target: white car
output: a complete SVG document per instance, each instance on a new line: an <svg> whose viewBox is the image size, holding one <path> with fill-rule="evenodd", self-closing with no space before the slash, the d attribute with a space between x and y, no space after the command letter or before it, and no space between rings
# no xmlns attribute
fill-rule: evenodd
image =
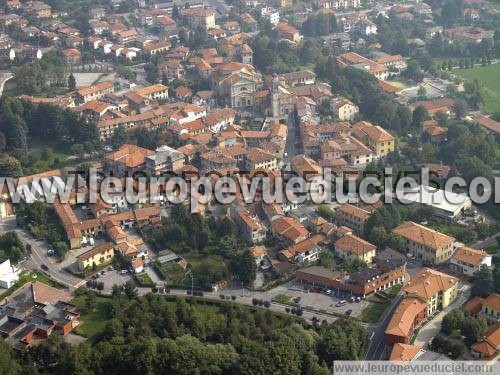
<svg viewBox="0 0 500 375"><path fill-rule="evenodd" d="M120 271L121 274L124 275L122 274L127 274L128 272L128 270L126 269L124 269Z"/></svg>
<svg viewBox="0 0 500 375"><path fill-rule="evenodd" d="M330 290L326 290L326 294L329 295L333 292Z"/></svg>

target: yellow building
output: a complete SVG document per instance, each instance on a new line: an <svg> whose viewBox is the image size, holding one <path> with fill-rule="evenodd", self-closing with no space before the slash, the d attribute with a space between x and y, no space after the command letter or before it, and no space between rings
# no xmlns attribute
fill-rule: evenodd
<svg viewBox="0 0 500 375"><path fill-rule="evenodd" d="M368 265L372 263L375 256L376 250L376 246L354 235L350 234L346 234L334 243L336 253L342 258L346 258L352 260L356 259L364 262Z"/></svg>
<svg viewBox="0 0 500 375"><path fill-rule="evenodd" d="M180 14L184 19L187 25L194 30L199 27L203 27L206 31L215 27L215 16L214 12L210 9L202 8L188 8L186 9L181 9Z"/></svg>
<svg viewBox="0 0 500 375"><path fill-rule="evenodd" d="M409 221L407 221L392 230L393 233L399 235L405 239L406 252L411 254L416 257L417 260L427 264L439 264L448 260L453 254L453 245L455 241L454 238L437 231L416 223Z"/></svg>
<svg viewBox="0 0 500 375"><path fill-rule="evenodd" d="M378 157L384 157L389 153L394 151L395 147L395 140L393 136L385 130L379 126L377 126L365 121L361 121L353 125L353 136L362 142L375 152Z"/></svg>
<svg viewBox="0 0 500 375"><path fill-rule="evenodd" d="M404 288L405 295L409 297L416 297L426 302L427 306L427 316L429 316L436 312L445 308L451 304L458 296L458 278L449 275L429 268L423 268L421 271L414 275Z"/></svg>
<svg viewBox="0 0 500 375"><path fill-rule="evenodd" d="M247 171L252 171L258 169L270 169L272 170L277 169L278 165L277 159L274 155L267 152L261 149L257 148L252 148L244 155L245 161L245 166Z"/></svg>
<svg viewBox="0 0 500 375"><path fill-rule="evenodd" d="M110 262L113 258L114 252L113 243L107 242L100 245L96 246L89 250L77 256L78 266L80 270L82 270Z"/></svg>
<svg viewBox="0 0 500 375"><path fill-rule="evenodd" d="M363 209L353 205L346 203L338 207L335 213L336 215L336 221L339 226L346 226L352 229L359 234L363 234L364 230L364 226L366 222L370 217L371 213Z"/></svg>

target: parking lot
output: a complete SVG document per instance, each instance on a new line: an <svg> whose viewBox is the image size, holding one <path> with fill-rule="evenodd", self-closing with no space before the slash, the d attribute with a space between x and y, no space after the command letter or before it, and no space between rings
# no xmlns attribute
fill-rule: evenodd
<svg viewBox="0 0 500 375"><path fill-rule="evenodd" d="M103 293L111 293L113 285L124 285L127 281L131 281L133 277L131 273L122 274L120 270L109 270L107 267L100 271L97 280L99 282L103 282L104 286Z"/></svg>
<svg viewBox="0 0 500 375"><path fill-rule="evenodd" d="M321 293L318 289L313 289L293 280L289 282L273 289L265 293L268 300L275 299L279 295L289 296L292 303L298 300L298 304L303 307L321 312L345 315L347 311L351 310L350 316L357 318L361 316L362 310L368 306L369 302L361 299L359 302L350 302L351 295L342 293L336 290L332 290L329 296L324 289ZM347 303L338 307L338 303L344 299Z"/></svg>

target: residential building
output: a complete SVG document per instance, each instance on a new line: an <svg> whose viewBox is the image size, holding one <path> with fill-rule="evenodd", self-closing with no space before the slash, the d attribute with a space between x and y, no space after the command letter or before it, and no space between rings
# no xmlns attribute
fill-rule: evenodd
<svg viewBox="0 0 500 375"><path fill-rule="evenodd" d="M239 207L231 211L233 219L240 229L240 233L242 234L246 241L253 243L258 243L264 241L266 237L266 230L263 226L259 220L255 215L251 215L249 211L243 207Z"/></svg>
<svg viewBox="0 0 500 375"><path fill-rule="evenodd" d="M479 250L467 247L458 247L450 260L451 269L455 271L471 277L482 268L491 268L492 264L492 256L483 250Z"/></svg>
<svg viewBox="0 0 500 375"><path fill-rule="evenodd" d="M150 174L154 176L158 176L165 172L174 172L180 170L184 166L185 158L184 154L168 146L164 145L159 147L155 150L154 154L146 156L144 160L145 162L145 168Z"/></svg>
<svg viewBox="0 0 500 375"><path fill-rule="evenodd" d="M481 303L481 311L480 315L484 317L490 324L500 322L500 294L494 293L484 299Z"/></svg>
<svg viewBox="0 0 500 375"><path fill-rule="evenodd" d="M458 278L449 275L430 268L424 268L413 276L403 289L406 297L418 298L420 300L426 303L427 309L427 316L430 316L436 312L442 310L450 305L458 296L459 291L458 286Z"/></svg>
<svg viewBox="0 0 500 375"><path fill-rule="evenodd" d="M309 237L309 231L302 225L298 221L291 217L283 216L276 216L272 218L271 225L271 229L274 235L279 238L283 240L287 244L296 244L303 241Z"/></svg>
<svg viewBox="0 0 500 375"><path fill-rule="evenodd" d="M106 155L105 160L105 165L107 169L116 173L118 177L123 177L128 173L130 174L143 169L145 165L145 161L146 157L155 155L154 151L130 144L125 144L117 150Z"/></svg>
<svg viewBox="0 0 500 375"><path fill-rule="evenodd" d="M353 52L347 52L337 56L337 61L340 67L351 66L363 70L367 71L374 75L377 79L383 80L387 79L389 75L389 71L385 66L358 54Z"/></svg>
<svg viewBox="0 0 500 375"><path fill-rule="evenodd" d="M244 155L245 171L252 171L258 169L269 169L273 170L278 168L278 164L277 158L274 155L259 148L252 148Z"/></svg>
<svg viewBox="0 0 500 375"><path fill-rule="evenodd" d="M480 340L471 346L471 353L475 358L485 360L493 360L498 359L500 352L500 323L496 323L487 329L487 330L482 336Z"/></svg>
<svg viewBox="0 0 500 375"><path fill-rule="evenodd" d="M390 320L385 331L385 336L384 340L386 344L391 346L398 343L409 344L414 331L427 316L427 312L426 303L417 298L405 298L399 303Z"/></svg>
<svg viewBox="0 0 500 375"><path fill-rule="evenodd" d="M82 271L88 268L93 268L110 262L114 255L114 246L111 242L107 242L100 245L98 245L87 251L77 256L78 268Z"/></svg>
<svg viewBox="0 0 500 375"><path fill-rule="evenodd" d="M144 97L146 97L151 100L164 100L168 99L168 87L161 84L156 84L149 86L140 88L133 91L134 93Z"/></svg>
<svg viewBox="0 0 500 375"><path fill-rule="evenodd" d="M298 43L301 41L302 37L300 34L299 30L287 24L282 22L278 22L276 26L277 31L280 38L283 39L287 40L294 43Z"/></svg>
<svg viewBox="0 0 500 375"><path fill-rule="evenodd" d="M360 235L364 233L364 226L371 214L370 212L353 205L346 203L338 207L335 214L337 225L342 226L346 226L352 229Z"/></svg>
<svg viewBox="0 0 500 375"><path fill-rule="evenodd" d="M381 127L377 125L374 125L366 121L361 121L353 125L353 136L362 142L375 152L378 157L383 157L395 150L395 139L391 134Z"/></svg>
<svg viewBox="0 0 500 375"><path fill-rule="evenodd" d="M108 94L113 93L114 90L112 82L108 81L104 81L91 86L80 88L75 92L75 101L79 104L83 104L89 101L94 100L99 100L104 96Z"/></svg>
<svg viewBox="0 0 500 375"><path fill-rule="evenodd" d="M336 252L341 258L348 259L352 261L356 260L364 262L368 265L372 263L375 256L376 246L352 234L348 234L343 236L334 243L334 247Z"/></svg>
<svg viewBox="0 0 500 375"><path fill-rule="evenodd" d="M424 350L419 346L401 343L397 342L393 347L388 361L397 362L411 362L415 360L423 354Z"/></svg>
<svg viewBox="0 0 500 375"><path fill-rule="evenodd" d="M11 264L10 259L4 260L0 259L0 287L3 288L8 289L12 286L19 280L18 271Z"/></svg>
<svg viewBox="0 0 500 375"><path fill-rule="evenodd" d="M73 297L68 291L54 288L40 282L35 281L24 285L6 300L4 304L0 306L0 334L5 342L18 351L27 349L45 339L55 332L59 332L64 336L71 332L79 323L80 314L76 306L68 302Z"/></svg>
<svg viewBox="0 0 500 375"><path fill-rule="evenodd" d="M280 20L280 16L279 11L271 7L265 7L261 8L261 17L269 21L274 26L278 24Z"/></svg>
<svg viewBox="0 0 500 375"><path fill-rule="evenodd" d="M335 97L330 101L330 106L335 116L341 121L350 121L350 122L354 121L356 117L359 112L359 108L353 103L349 100L343 97Z"/></svg>
<svg viewBox="0 0 500 375"><path fill-rule="evenodd" d="M429 264L433 265L442 263L448 260L453 254L453 247L455 240L454 238L419 224L409 221L408 221L391 230L392 232L400 236L405 240L406 252L425 264Z"/></svg>
<svg viewBox="0 0 500 375"><path fill-rule="evenodd" d="M322 234L316 234L302 241L292 245L280 251L279 256L285 260L295 263L299 264L308 263L314 262L318 260L320 255L323 250L323 243L326 237Z"/></svg>
<svg viewBox="0 0 500 375"><path fill-rule="evenodd" d="M180 15L184 21L191 30L195 30L196 28L201 27L207 30L214 28L216 26L215 21L215 16L214 12L210 9L202 8L188 8L186 9L182 9L179 11Z"/></svg>

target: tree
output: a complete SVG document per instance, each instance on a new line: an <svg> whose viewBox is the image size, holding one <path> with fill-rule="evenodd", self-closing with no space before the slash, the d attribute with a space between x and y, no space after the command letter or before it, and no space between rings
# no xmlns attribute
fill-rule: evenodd
<svg viewBox="0 0 500 375"><path fill-rule="evenodd" d="M473 296L486 297L491 294L494 290L494 283L492 275L492 271L487 268L484 268L475 273L474 278L473 284L471 290L471 295Z"/></svg>
<svg viewBox="0 0 500 375"><path fill-rule="evenodd" d="M21 366L17 362L14 356L11 348L8 344L4 342L3 338L0 338L0 375L12 375L21 374Z"/></svg>
<svg viewBox="0 0 500 375"><path fill-rule="evenodd" d="M23 175L23 172L21 164L17 159L11 156L7 155L4 156L4 157L0 159L0 176L5 177L19 177Z"/></svg>
<svg viewBox="0 0 500 375"><path fill-rule="evenodd" d="M124 286L123 289L125 296L129 299L133 299L137 297L138 293L138 291L135 285L132 281L127 281Z"/></svg>
<svg viewBox="0 0 500 375"><path fill-rule="evenodd" d="M468 342L472 343L477 342L486 330L487 328L487 324L485 319L481 317L477 318L470 316L465 319L461 331L468 341Z"/></svg>
<svg viewBox="0 0 500 375"><path fill-rule="evenodd" d="M119 148L125 144L128 140L128 136L123 126L119 126L115 131L111 137L110 139L110 143L115 149Z"/></svg>
<svg viewBox="0 0 500 375"><path fill-rule="evenodd" d="M73 74L74 73L70 73L69 77L68 78L68 87L69 91L75 91L76 89L76 80Z"/></svg>
<svg viewBox="0 0 500 375"><path fill-rule="evenodd" d="M332 252L328 250L324 250L320 255L319 261L320 265L331 270L335 270L336 266L336 264Z"/></svg>
<svg viewBox="0 0 500 375"><path fill-rule="evenodd" d="M241 282L245 285L251 285L255 281L256 277L256 266L255 259L252 254L250 250L246 250L239 256L237 268L237 272Z"/></svg>
<svg viewBox="0 0 500 375"><path fill-rule="evenodd" d="M426 98L427 94L427 92L424 86L422 85L420 85L417 92L418 97L422 98Z"/></svg>
<svg viewBox="0 0 500 375"><path fill-rule="evenodd" d="M453 110L455 113L456 118L461 119L467 115L468 111L468 106L464 99L456 99L454 104L453 106Z"/></svg>
<svg viewBox="0 0 500 375"><path fill-rule="evenodd" d="M416 60L410 60L407 65L407 69L403 72L404 76L415 81L416 82L420 82L424 79L424 74L418 61Z"/></svg>
<svg viewBox="0 0 500 375"><path fill-rule="evenodd" d="M83 157L84 153L85 155L85 150L83 145L81 144L73 144L70 149L72 154L77 155L75 156Z"/></svg>
<svg viewBox="0 0 500 375"><path fill-rule="evenodd" d="M422 106L417 106L413 112L412 126L415 128L419 128L421 126L422 122L429 119L430 117L426 108Z"/></svg>

